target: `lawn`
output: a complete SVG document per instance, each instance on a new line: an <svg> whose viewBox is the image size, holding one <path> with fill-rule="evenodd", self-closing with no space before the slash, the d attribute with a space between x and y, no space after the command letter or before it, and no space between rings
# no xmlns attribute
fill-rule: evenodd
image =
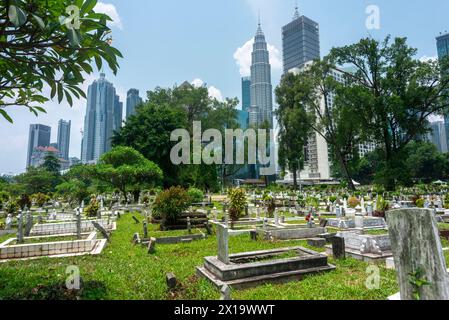
<svg viewBox="0 0 449 320"><path fill-rule="evenodd" d="M146 247L134 246L131 242L134 232L142 232L142 225L134 223L130 215L124 215L118 223L118 230L113 233L111 241L100 256L91 256L56 259L45 259L4 263L0 263L0 299L129 299L133 300L144 299L219 299L219 294L212 285L203 279L198 279L195 275L195 267L201 265L205 256L216 255L216 238L212 237L201 241L172 245L157 245L155 255L148 255ZM307 276L303 281L279 285L265 285L249 290L232 292L233 299L298 299L302 300L317 299L384 299L398 291L394 271L380 267L381 284L379 289L369 290L364 286L370 274L366 272L368 264L351 259L340 261L330 259L330 263L337 265L337 270L324 274ZM232 253L295 246L307 246L304 241L275 242L251 241L249 235L231 237L229 246ZM66 270L67 266L79 266L84 288L77 295L64 289L66 278ZM166 272L174 272L181 283L180 289L174 293L168 293L165 281ZM11 236L4 236L0 241L5 240ZM165 232L167 236L174 235L170 232ZM150 233L156 230L151 226Z"/></svg>

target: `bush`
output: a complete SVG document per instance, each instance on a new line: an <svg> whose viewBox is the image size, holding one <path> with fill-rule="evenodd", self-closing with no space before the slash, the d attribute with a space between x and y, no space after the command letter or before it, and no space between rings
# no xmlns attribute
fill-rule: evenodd
<svg viewBox="0 0 449 320"><path fill-rule="evenodd" d="M359 205L360 205L360 201L355 197L351 197L350 199L349 197L348 204L349 206L354 209L355 208Z"/></svg>
<svg viewBox="0 0 449 320"><path fill-rule="evenodd" d="M25 194L22 194L20 198L17 202L17 203L22 210L26 209L25 208L25 207L30 208L32 204L29 196Z"/></svg>
<svg viewBox="0 0 449 320"><path fill-rule="evenodd" d="M242 215L245 209L246 205L246 194L244 190L243 189L235 188L237 189L232 189L228 191L228 197L230 202L229 213L232 223L238 220Z"/></svg>
<svg viewBox="0 0 449 320"><path fill-rule="evenodd" d="M331 196L330 195L329 200L331 203L335 203L337 201L337 197L335 196Z"/></svg>
<svg viewBox="0 0 449 320"><path fill-rule="evenodd" d="M42 208L49 200L50 202L50 198L49 196L42 193L38 193L32 196L36 204L39 208Z"/></svg>
<svg viewBox="0 0 449 320"><path fill-rule="evenodd" d="M9 201L10 195L8 193L4 191L0 191L0 208Z"/></svg>
<svg viewBox="0 0 449 320"><path fill-rule="evenodd" d="M5 210L8 214L16 214L18 212L19 208L18 202L11 200L6 203Z"/></svg>
<svg viewBox="0 0 449 320"><path fill-rule="evenodd" d="M192 187L188 189L187 193L191 200L191 203L201 203L204 199L204 193L199 189Z"/></svg>
<svg viewBox="0 0 449 320"><path fill-rule="evenodd" d="M422 198L420 198L415 201L415 205L419 208L424 208L424 206L425 200Z"/></svg>
<svg viewBox="0 0 449 320"><path fill-rule="evenodd" d="M84 209L84 213L85 213L87 217L96 217L100 208L100 206L96 198L94 197L93 197L90 202L88 206Z"/></svg>
<svg viewBox="0 0 449 320"><path fill-rule="evenodd" d="M163 224L167 223L175 223L179 215L183 213L190 205L190 197L184 189L180 187L171 187L171 188L158 194L155 200L153 207L153 215L156 219L160 218L164 219Z"/></svg>

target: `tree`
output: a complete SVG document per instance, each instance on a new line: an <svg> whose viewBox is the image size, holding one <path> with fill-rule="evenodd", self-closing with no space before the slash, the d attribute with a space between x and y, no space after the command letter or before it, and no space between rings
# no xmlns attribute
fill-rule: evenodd
<svg viewBox="0 0 449 320"><path fill-rule="evenodd" d="M32 195L40 192L47 194L54 191L56 186L60 183L60 177L51 172L50 172L45 169L41 168L37 168L31 167L27 172L17 176L15 178L16 183L24 193L28 195Z"/></svg>
<svg viewBox="0 0 449 320"><path fill-rule="evenodd" d="M57 97L60 104L65 97L68 103L72 106L74 98L86 97L80 86L84 81L83 73L91 74L93 70L91 63L95 62L98 69L102 68L103 60L107 62L115 75L118 69L117 57L123 57L118 50L111 46L110 30L106 25L111 19L108 15L95 12L96 0L1 0L0 11L0 114L9 121L13 121L5 109L10 106L24 106L37 115L45 110L41 105L49 99L43 96L44 87L48 85L51 89L51 98Z"/></svg>
<svg viewBox="0 0 449 320"><path fill-rule="evenodd" d="M127 202L128 198L128 191L138 195L143 188L152 187L162 180L163 176L162 170L154 163L148 160L141 154L133 148L120 146L122 147L114 147L111 151L105 154L100 158L100 162L96 169L96 177L110 184L121 191Z"/></svg>
<svg viewBox="0 0 449 320"><path fill-rule="evenodd" d="M364 39L355 44L339 48L332 49L329 57L332 64L354 67L354 73L346 77L347 85L343 87L340 93L346 103L352 106L354 113L360 116L362 127L367 136L371 136L380 147L383 152L382 157L383 164L382 169L383 184L386 190L394 192L403 164L401 154L404 148L412 141L427 131L426 123L431 115L441 113L449 107L449 73L449 60L445 59L438 61L421 61L416 58L417 50L408 46L406 38L396 38L392 43L389 36L382 42L368 38Z"/></svg>
<svg viewBox="0 0 449 320"><path fill-rule="evenodd" d="M304 100L306 96L311 90L308 88L304 88L305 83L301 81L301 76L292 73L288 73L283 76L280 84L276 89L276 98L279 106L276 115L278 121L279 131L278 137L279 141L279 164L284 170L287 169L293 173L294 187L296 190L298 185L297 178L298 171L303 169L305 153L304 147L310 134L310 128L309 130L310 120L307 114Z"/></svg>
<svg viewBox="0 0 449 320"><path fill-rule="evenodd" d="M41 167L49 172L54 174L55 175L59 175L60 173L61 164L59 159L56 156L56 155L50 152L48 152L45 156L44 161Z"/></svg>
<svg viewBox="0 0 449 320"><path fill-rule="evenodd" d="M69 205L73 207L77 205L80 205L83 200L88 200L90 193L88 187L86 184L79 180L73 180L69 181L66 181L60 184L56 188L56 193L60 196L64 198L69 204Z"/></svg>

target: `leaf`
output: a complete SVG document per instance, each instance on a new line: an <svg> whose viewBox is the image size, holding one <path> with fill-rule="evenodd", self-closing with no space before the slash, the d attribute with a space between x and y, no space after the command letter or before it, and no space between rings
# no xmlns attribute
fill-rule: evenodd
<svg viewBox="0 0 449 320"><path fill-rule="evenodd" d="M33 14L31 14L32 16L36 21L41 29L44 30L46 28L45 24L42 19L38 16Z"/></svg>
<svg viewBox="0 0 449 320"><path fill-rule="evenodd" d="M58 84L58 102L61 103L63 99L64 95L63 94L63 86L60 84Z"/></svg>
<svg viewBox="0 0 449 320"><path fill-rule="evenodd" d="M97 0L86 0L81 9L81 13L87 13L91 11L96 5L97 4Z"/></svg>
<svg viewBox="0 0 449 320"><path fill-rule="evenodd" d="M9 18L9 19L17 28L21 26L25 23L27 19L26 14L23 10L16 5L10 5L8 14Z"/></svg>
<svg viewBox="0 0 449 320"><path fill-rule="evenodd" d="M1 109L0 108L0 113L6 120L12 124L13 122L12 118L11 118L5 110Z"/></svg>

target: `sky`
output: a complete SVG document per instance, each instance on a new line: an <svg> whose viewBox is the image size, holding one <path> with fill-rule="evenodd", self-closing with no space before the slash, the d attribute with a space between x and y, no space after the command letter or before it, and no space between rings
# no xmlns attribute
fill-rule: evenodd
<svg viewBox="0 0 449 320"><path fill-rule="evenodd" d="M281 27L292 20L296 3L298 3L300 14L307 16L320 24L321 56L326 55L331 48L351 44L364 37L371 36L376 39L382 39L387 35L407 37L409 45L418 49L418 57L436 57L436 44L435 37L449 29L449 2L445 0L410 1L402 0L194 0L103 0L97 4L96 10L107 13L115 20L110 25L113 32L113 45L119 49L125 57L119 61L120 69L116 77L105 68L106 78L113 83L122 101L126 103L126 91L131 88L138 88L142 97L146 99L146 92L158 86L169 87L188 81L196 85L207 85L211 96L221 99L228 97L241 97L241 77L248 75L251 61L251 42L256 32L259 15L269 48L272 67L273 88L278 85L282 71L282 42ZM78 100L71 109L64 100L60 105L55 101L46 102L47 114L40 114L38 119L25 108L12 107L7 110L14 119L14 125L0 117L0 173L17 174L25 170L27 152L29 125L39 123L52 127L52 142L56 142L58 119L72 120L70 156L79 158L86 105L86 100ZM380 28L372 30L365 27L368 17L367 8L373 4L379 8ZM87 76L83 86L85 90L99 75L99 71ZM44 92L49 95L49 89Z"/></svg>

